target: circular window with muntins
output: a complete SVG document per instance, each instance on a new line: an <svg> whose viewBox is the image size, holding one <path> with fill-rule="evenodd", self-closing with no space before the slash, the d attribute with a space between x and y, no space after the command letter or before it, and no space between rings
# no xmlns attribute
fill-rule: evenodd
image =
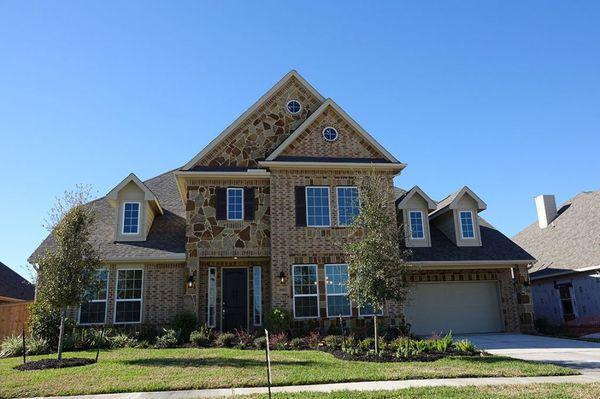
<svg viewBox="0 0 600 399"><path fill-rule="evenodd" d="M332 127L328 127L324 128L322 133L323 137L326 141L335 141L338 137L338 133L336 129Z"/></svg>
<svg viewBox="0 0 600 399"><path fill-rule="evenodd" d="M286 106L289 113L290 112L292 114L298 114L301 110L302 109L301 104L299 101L295 100L292 100L288 101Z"/></svg>

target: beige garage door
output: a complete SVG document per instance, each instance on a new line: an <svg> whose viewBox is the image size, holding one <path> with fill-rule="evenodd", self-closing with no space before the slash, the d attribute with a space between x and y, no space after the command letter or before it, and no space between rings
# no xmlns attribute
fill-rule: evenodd
<svg viewBox="0 0 600 399"><path fill-rule="evenodd" d="M412 333L419 335L430 335L434 332L447 332L451 330L454 334L463 333L472 333L495 332L503 331L500 301L497 282L492 281L480 282L454 282L432 283L418 283L411 287L409 298L405 314L407 320L412 326Z"/></svg>

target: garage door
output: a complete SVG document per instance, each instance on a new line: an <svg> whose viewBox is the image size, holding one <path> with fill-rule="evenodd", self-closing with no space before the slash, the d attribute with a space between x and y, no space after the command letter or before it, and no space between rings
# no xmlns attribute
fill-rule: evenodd
<svg viewBox="0 0 600 399"><path fill-rule="evenodd" d="M484 281L480 282L454 282L432 283L418 283L411 287L405 315L407 320L412 326L412 333L419 335L430 335L435 332L471 333L494 332L503 331L500 301L497 282L493 281Z"/></svg>

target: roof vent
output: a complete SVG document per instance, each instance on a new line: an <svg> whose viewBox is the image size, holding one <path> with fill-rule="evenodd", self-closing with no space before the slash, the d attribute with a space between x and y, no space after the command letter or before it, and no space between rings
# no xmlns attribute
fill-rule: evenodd
<svg viewBox="0 0 600 399"><path fill-rule="evenodd" d="M556 218L557 214L557 209L554 195L540 195L535 197L535 201L538 218L538 223L540 228L545 228Z"/></svg>

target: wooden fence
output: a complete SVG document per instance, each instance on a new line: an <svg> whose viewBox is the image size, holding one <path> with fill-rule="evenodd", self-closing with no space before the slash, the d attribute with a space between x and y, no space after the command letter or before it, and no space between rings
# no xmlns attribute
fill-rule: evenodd
<svg viewBox="0 0 600 399"><path fill-rule="evenodd" d="M19 302L15 303L5 304L0 305L0 340L7 336L14 335L20 335L24 324L25 324L25 330L27 330L29 319L29 306L32 302Z"/></svg>

